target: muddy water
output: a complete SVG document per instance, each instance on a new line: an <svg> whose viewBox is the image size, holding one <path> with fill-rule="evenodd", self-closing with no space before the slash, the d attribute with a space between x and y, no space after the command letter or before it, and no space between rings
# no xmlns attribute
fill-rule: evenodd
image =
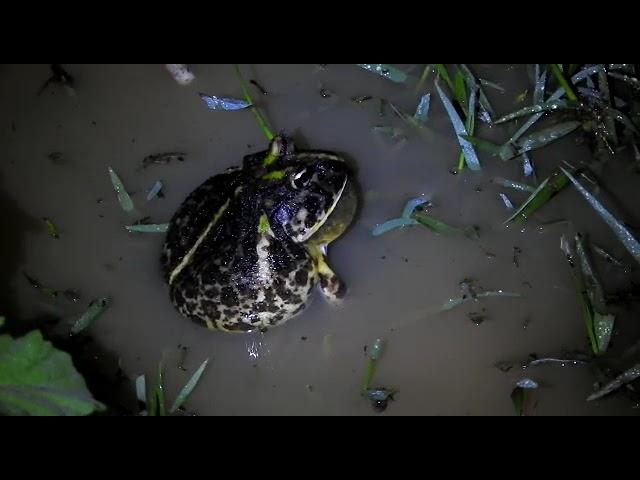
<svg viewBox="0 0 640 480"><path fill-rule="evenodd" d="M61 315L68 326L91 298L113 297L112 307L90 330L97 344L121 359L122 368L129 377L154 372L160 358L165 357L168 396L172 398L202 360L213 359L188 406L200 414L373 415L372 407L358 396L365 364L363 347L382 337L388 344L373 383L399 390L385 415L513 415L510 395L514 382L525 376L539 380L536 415L600 415L636 413L627 399L617 395L595 403L585 403L595 379L588 369L558 366L504 373L494 367L495 363L589 348L570 273L559 248L559 237L568 230L562 225L541 229L537 225L569 217L597 243L631 265L633 260L574 190L566 190L522 231L500 227L509 214L497 194L506 192L516 204L525 197L489 183L494 175L521 180L519 161L506 164L483 156L484 172L451 175L459 152L450 123L430 81L424 89L434 93L429 121L420 136L407 129L408 141L399 146L370 132L374 125L400 125L389 112L381 119L375 101L356 106L348 100L353 95L383 96L411 112L419 99L412 91L350 65L260 65L244 68L270 92L260 100L276 129L295 135L300 145L342 152L357 164L365 203L354 227L330 249L331 263L350 288L341 307L330 306L318 295L304 315L269 333L238 336L208 332L179 316L172 308L157 266L162 235L128 235L121 226L132 221L119 208L106 171L110 165L119 173L140 210L158 223L167 221L186 195L206 178L240 162L243 154L264 148L265 141L250 112L209 112L196 93L236 96L240 93L231 65L194 65L197 81L186 88L175 83L161 65L65 65L76 77L77 95L74 99L55 87L35 96L49 74L47 65L1 65L0 70L0 197L2 216L2 301L5 309L21 319L46 314ZM423 195L434 201L433 215L456 226L479 225L481 239L447 238L417 227L374 238L370 232L377 224L398 215L407 199ZM477 73L504 86L507 92L488 91L499 112L513 111L515 98L530 84L525 66L475 65ZM467 276L477 279L483 287L522 293L521 299L496 299L442 314L434 313L443 302L459 294L458 283ZM639 178L618 159L600 178L605 186L613 188L630 225L640 225L633 191ZM576 163L590 154L571 137L532 156L542 179L563 159ZM84 305L50 302L24 281L23 270L54 287L80 289ZM621 310L613 348L624 349L640 334L632 311ZM141 169L144 156L165 151L186 151L186 162ZM598 262L608 292L625 285L634 276ZM157 179L165 183L165 198L146 202L146 193ZM53 241L39 220L46 215L58 224L62 238ZM470 321L466 313L484 308L486 320L479 326ZM504 139L510 128L483 129L480 134ZM179 345L189 346L182 372ZM518 267L513 262L513 247L521 248ZM328 99L319 94L321 87L333 92ZM55 163L48 157L53 151L62 154Z"/></svg>

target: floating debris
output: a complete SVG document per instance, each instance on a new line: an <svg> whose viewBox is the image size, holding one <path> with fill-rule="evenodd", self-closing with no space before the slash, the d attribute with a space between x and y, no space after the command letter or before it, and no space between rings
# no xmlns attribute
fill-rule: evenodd
<svg viewBox="0 0 640 480"><path fill-rule="evenodd" d="M429 215L423 211L416 211L412 214L411 218L415 220L420 224L426 227L436 233L446 235L458 235L458 234L466 236L471 239L477 240L479 236L477 227L471 227L463 229L453 227Z"/></svg>
<svg viewBox="0 0 640 480"><path fill-rule="evenodd" d="M366 355L368 359L367 364L365 375L363 382L362 391L365 392L369 390L371 382L373 378L377 366L377 362L380 358L382 354L384 345L383 340L377 339L370 348L366 349Z"/></svg>
<svg viewBox="0 0 640 480"><path fill-rule="evenodd" d="M45 222L49 236L50 236L55 239L59 239L60 237L59 230L57 226L49 219L45 217L41 219Z"/></svg>
<svg viewBox="0 0 640 480"><path fill-rule="evenodd" d="M164 224L144 224L125 226L124 228L130 233L167 233L169 226L168 222Z"/></svg>
<svg viewBox="0 0 640 480"><path fill-rule="evenodd" d="M180 407L184 404L190 395L197 385L207 366L210 359L206 359L200 366L190 379L181 390L178 395L173 405L169 411L170 415L176 413Z"/></svg>
<svg viewBox="0 0 640 480"><path fill-rule="evenodd" d="M262 95L267 96L268 96L268 93L256 80L252 79L249 81Z"/></svg>
<svg viewBox="0 0 640 480"><path fill-rule="evenodd" d="M364 103L373 99L375 97L368 95L364 95L360 96L356 96L351 98L351 101L356 104L360 104Z"/></svg>
<svg viewBox="0 0 640 480"><path fill-rule="evenodd" d="M506 90L500 85L498 84L482 78L480 78L479 81L482 86L486 86L487 87L492 88L504 94Z"/></svg>
<svg viewBox="0 0 640 480"><path fill-rule="evenodd" d="M64 164L64 158L62 152L52 152L46 157L55 165L60 165Z"/></svg>
<svg viewBox="0 0 640 480"><path fill-rule="evenodd" d="M524 91L516 97L515 102L516 103L524 103L529 93L529 90L527 89Z"/></svg>
<svg viewBox="0 0 640 480"><path fill-rule="evenodd" d="M77 335L88 328L103 314L110 304L110 298L102 298L91 302L90 306L85 312L74 324L71 329L71 335Z"/></svg>
<svg viewBox="0 0 640 480"><path fill-rule="evenodd" d="M186 154L181 152L171 152L167 153L154 154L146 156L143 160L143 168L147 168L148 166L153 164L160 165L165 165L175 161L184 162Z"/></svg>
<svg viewBox="0 0 640 480"><path fill-rule="evenodd" d="M426 94L421 97L421 99L413 118L415 119L415 121L423 124L427 122L430 106L431 94Z"/></svg>
<svg viewBox="0 0 640 480"><path fill-rule="evenodd" d="M124 185L119 177L113 169L110 166L108 169L113 187L117 195L118 202L123 210L127 213L133 215L138 215L133 202L130 196L126 190Z"/></svg>
<svg viewBox="0 0 640 480"><path fill-rule="evenodd" d="M463 137L469 135L465 125L459 116L453 105L437 82L436 82L435 86L446 110L456 133L459 142L465 157L467 165L470 169L476 171L481 170L481 166L473 146Z"/></svg>
<svg viewBox="0 0 640 480"><path fill-rule="evenodd" d="M618 220L587 190L566 170L562 167L560 167L565 176L571 181L576 188L594 209L613 231L616 236L630 253L636 261L640 262L640 244L626 227Z"/></svg>
<svg viewBox="0 0 640 480"><path fill-rule="evenodd" d="M531 389L531 390L539 388L539 384L533 380L526 378L522 379L516 383L516 386L523 389Z"/></svg>
<svg viewBox="0 0 640 480"><path fill-rule="evenodd" d="M52 74L51 75L38 92L38 96L42 94L50 84L56 84L65 88L65 89L70 96L76 96L74 85L75 82L73 77L59 64L51 64L50 69Z"/></svg>
<svg viewBox="0 0 640 480"><path fill-rule="evenodd" d="M163 185L161 181L156 181L152 188L150 190L146 198L147 201L150 201L160 196L163 189Z"/></svg>
<svg viewBox="0 0 640 480"><path fill-rule="evenodd" d="M375 411L381 413L385 411L388 407L388 402L394 400L394 395L398 392L394 390L390 390L383 388L378 388L376 389L370 389L366 391L363 395L367 399L372 402L373 407Z"/></svg>
<svg viewBox="0 0 640 480"><path fill-rule="evenodd" d="M200 97L205 103L209 109L219 111L234 111L243 110L252 107L252 104L244 100L231 98L223 98L205 94L199 93Z"/></svg>
<svg viewBox="0 0 640 480"><path fill-rule="evenodd" d="M166 69L177 83L183 86L186 86L192 83L195 79L195 75L189 69L188 65L184 64L165 64Z"/></svg>
<svg viewBox="0 0 640 480"><path fill-rule="evenodd" d="M573 358L574 359L548 358L541 358L539 359L534 359L529 362L522 365L523 369L542 366L552 364L558 364L563 367L568 366L585 366L589 363L585 360Z"/></svg>
<svg viewBox="0 0 640 480"><path fill-rule="evenodd" d="M517 269L520 265L519 258L520 254L522 254L522 249L516 246L514 246L513 249L513 262Z"/></svg>
<svg viewBox="0 0 640 480"><path fill-rule="evenodd" d="M504 204L507 209L512 210L515 208L514 206L506 194L502 193L499 193L500 197L502 200Z"/></svg>
<svg viewBox="0 0 640 480"><path fill-rule="evenodd" d="M384 64L356 64L360 67L368 71L375 73L396 83L405 83L407 80L407 74L400 70L390 65Z"/></svg>
<svg viewBox="0 0 640 480"><path fill-rule="evenodd" d="M617 390L623 386L632 382L640 378L640 362L627 370L612 381L596 392L588 397L586 401L593 401L604 397Z"/></svg>

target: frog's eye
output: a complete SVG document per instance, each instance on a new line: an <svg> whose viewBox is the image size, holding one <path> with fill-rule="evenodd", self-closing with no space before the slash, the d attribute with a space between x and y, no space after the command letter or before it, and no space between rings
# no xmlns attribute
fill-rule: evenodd
<svg viewBox="0 0 640 480"><path fill-rule="evenodd" d="M304 168L294 174L292 178L291 183L294 189L302 189L308 185L313 175L313 171L310 169Z"/></svg>

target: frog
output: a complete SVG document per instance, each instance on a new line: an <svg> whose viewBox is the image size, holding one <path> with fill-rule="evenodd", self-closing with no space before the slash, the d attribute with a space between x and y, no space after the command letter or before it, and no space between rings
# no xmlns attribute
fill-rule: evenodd
<svg viewBox="0 0 640 480"><path fill-rule="evenodd" d="M278 135L271 140L267 149L244 156L241 166L232 167L208 179L189 194L173 215L167 230L161 256L163 276L168 287L170 300L179 313L209 330L234 333L263 332L282 325L301 314L313 299L316 286L331 304L340 303L346 294L346 286L328 263L328 246L342 236L353 223L359 203L355 172L340 154L322 150L298 150L290 136Z"/></svg>

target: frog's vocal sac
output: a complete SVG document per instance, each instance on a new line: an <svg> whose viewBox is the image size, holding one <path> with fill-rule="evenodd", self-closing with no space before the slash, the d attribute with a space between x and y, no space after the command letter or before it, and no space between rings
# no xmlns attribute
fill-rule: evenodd
<svg viewBox="0 0 640 480"><path fill-rule="evenodd" d="M343 234L353 220L358 205L354 174L338 154L322 151L297 151L289 138L278 136L272 142L268 150L244 157L242 168L233 168L210 178L191 193L177 211L170 223L161 258L165 281L169 286L171 300L180 313L211 330L242 332L267 329L283 324L304 310L317 283L327 299L336 300L344 296L345 288L327 262L327 246Z"/></svg>

